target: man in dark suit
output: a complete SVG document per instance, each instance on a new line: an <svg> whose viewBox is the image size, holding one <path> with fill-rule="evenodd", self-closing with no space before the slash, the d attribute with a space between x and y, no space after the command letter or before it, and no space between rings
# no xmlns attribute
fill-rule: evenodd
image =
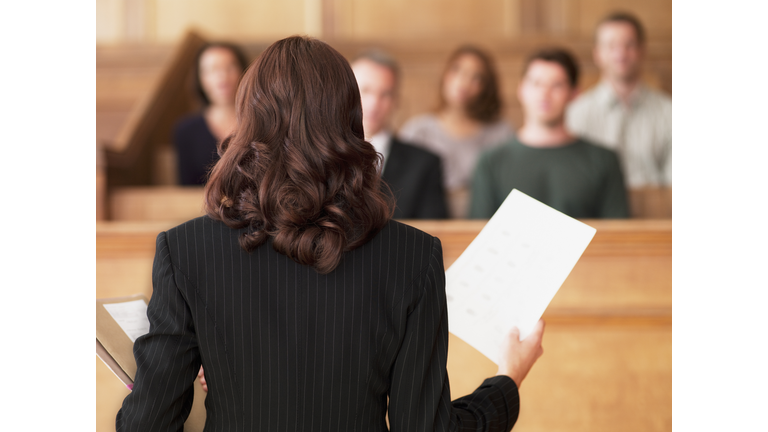
<svg viewBox="0 0 768 432"><path fill-rule="evenodd" d="M395 219L443 219L447 217L447 210L442 182L442 174L439 157L432 153L397 139L388 127L396 105L399 74L399 68L396 62L386 53L374 50L365 52L354 59L351 64L360 90L363 112L363 125L366 138L384 157L382 178L388 184L396 199Z"/></svg>

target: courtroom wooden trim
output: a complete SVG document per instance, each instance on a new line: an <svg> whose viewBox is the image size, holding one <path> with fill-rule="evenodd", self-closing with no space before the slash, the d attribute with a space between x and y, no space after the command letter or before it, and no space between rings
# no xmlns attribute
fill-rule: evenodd
<svg viewBox="0 0 768 432"><path fill-rule="evenodd" d="M668 432L671 415L671 331L672 327L671 268L671 220L584 220L599 230L590 247L601 252L584 255L544 313L547 329L543 342L545 353L530 373L521 389L521 397L524 402L516 430L543 430L600 431L615 430ZM96 222L97 264L97 298L140 293L152 296L151 271L157 234L183 221L159 222ZM457 397L472 391L487 377L496 373L497 366L451 333L447 367L452 393ZM448 265L464 250L487 222L480 221L404 221L441 238L445 260ZM97 411L112 424L126 391L105 367L97 366ZM646 256L631 250L637 248L652 255Z"/></svg>
<svg viewBox="0 0 768 432"><path fill-rule="evenodd" d="M160 120L168 115L169 108L179 97L188 94L187 78L193 65L197 51L206 41L194 31L189 31L173 55L167 67L148 93L136 104L129 117L113 142L105 143L109 166L128 167L134 163L156 129Z"/></svg>

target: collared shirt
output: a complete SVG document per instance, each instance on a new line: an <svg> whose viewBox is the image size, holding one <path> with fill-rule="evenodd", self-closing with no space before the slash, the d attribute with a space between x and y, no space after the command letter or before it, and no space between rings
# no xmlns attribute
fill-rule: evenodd
<svg viewBox="0 0 768 432"><path fill-rule="evenodd" d="M373 146L378 153L382 154L383 160L381 167L381 171L383 172L387 159L390 150L391 144L392 133L386 129L379 132L372 137L371 137L369 141Z"/></svg>
<svg viewBox="0 0 768 432"><path fill-rule="evenodd" d="M604 81L582 95L569 106L566 119L569 130L582 137L617 152L621 162L627 186L632 188L648 186L671 186L672 168L672 99L666 95L639 84L633 92L627 105L622 102L610 84Z"/></svg>

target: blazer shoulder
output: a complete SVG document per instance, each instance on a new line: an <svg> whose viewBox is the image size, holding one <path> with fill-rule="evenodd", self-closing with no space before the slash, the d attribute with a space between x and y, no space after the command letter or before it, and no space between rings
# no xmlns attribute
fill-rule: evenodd
<svg viewBox="0 0 768 432"><path fill-rule="evenodd" d="M442 247L439 238L407 224L391 219L379 233L373 242L369 242L374 249L381 249L374 244L377 240L380 245L385 245L385 252L381 259L410 261L410 270L406 270L406 273L415 272L422 274L430 263L438 263L443 266Z"/></svg>
<svg viewBox="0 0 768 432"><path fill-rule="evenodd" d="M374 237L369 243L383 242L391 244L399 244L399 243L411 245L425 244L436 241L439 242L439 239L419 229L394 219L391 219Z"/></svg>
<svg viewBox="0 0 768 432"><path fill-rule="evenodd" d="M181 231L190 230L196 230L200 229L205 226L206 228L214 226L218 224L224 224L221 222L213 219L206 215L195 218L189 220L167 230L165 231L170 234L177 234Z"/></svg>
<svg viewBox="0 0 768 432"><path fill-rule="evenodd" d="M440 239L419 229L396 220L392 219L387 224L379 233L377 236L380 240L391 242L393 238L400 243L402 243L401 247L407 247L409 251L413 251L416 255L415 249L422 250L422 254L429 255L433 254L436 246L442 255L442 249Z"/></svg>
<svg viewBox="0 0 768 432"><path fill-rule="evenodd" d="M211 218L205 215L187 221L165 231L167 240L169 245L174 244L178 248L194 248L195 246L202 247L205 239L210 239L215 230L218 239L224 233L224 237L231 236L237 236L239 231L231 228L222 222Z"/></svg>
<svg viewBox="0 0 768 432"><path fill-rule="evenodd" d="M440 157L436 154L426 149L419 147L412 143L393 137L392 140L391 153L399 153L410 160L420 160L431 163L440 163Z"/></svg>
<svg viewBox="0 0 768 432"><path fill-rule="evenodd" d="M417 228L399 221L392 219L385 226L382 231L386 230L395 231L395 230L409 234L421 238L435 239L437 238L428 233Z"/></svg>

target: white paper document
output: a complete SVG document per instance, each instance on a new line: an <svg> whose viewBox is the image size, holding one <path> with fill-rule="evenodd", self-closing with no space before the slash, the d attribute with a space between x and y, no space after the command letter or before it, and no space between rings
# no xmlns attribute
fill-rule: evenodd
<svg viewBox="0 0 768 432"><path fill-rule="evenodd" d="M499 360L499 351L503 338L513 326L518 326L523 340L530 333L592 239L597 230L532 198L517 190L513 190L487 224L464 252L446 272L446 291L450 331L497 364Z"/></svg>
<svg viewBox="0 0 768 432"><path fill-rule="evenodd" d="M147 316L147 304L142 300L136 300L127 302L103 304L113 318L133 342L139 337L149 332L149 322Z"/></svg>

